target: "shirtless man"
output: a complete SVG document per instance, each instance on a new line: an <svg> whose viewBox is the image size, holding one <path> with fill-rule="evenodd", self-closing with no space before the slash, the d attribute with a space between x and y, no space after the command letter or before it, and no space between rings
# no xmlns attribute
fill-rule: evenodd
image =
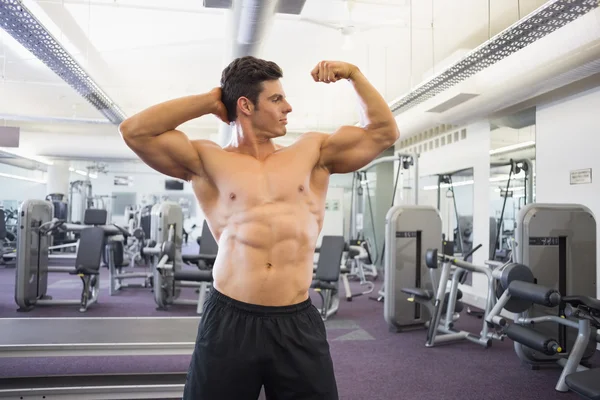
<svg viewBox="0 0 600 400"><path fill-rule="evenodd" d="M219 244L219 252L213 270L213 289L206 302L185 386L184 400L256 400L263 385L268 399L338 400L338 393L324 323L309 297L315 247L323 223L325 199L330 174L355 171L366 165L395 143L399 136L397 125L387 104L356 66L344 62L322 61L310 72L315 81L329 83L347 79L354 87L367 120L366 127L342 126L333 134L310 132L302 135L289 147L279 147L271 140L286 135L287 116L292 110L281 85L282 71L275 63L251 57L244 57L235 60L223 70L220 87L203 94L174 99L151 107L129 118L120 125L120 132L127 145L149 166L164 174L191 182L212 233ZM223 148L208 140L191 140L176 128L183 123L207 114L215 115L225 122L235 123L235 130L231 142Z"/></svg>

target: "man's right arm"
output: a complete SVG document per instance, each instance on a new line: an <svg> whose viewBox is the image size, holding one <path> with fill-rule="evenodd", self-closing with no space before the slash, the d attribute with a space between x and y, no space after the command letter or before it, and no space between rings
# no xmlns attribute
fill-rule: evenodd
<svg viewBox="0 0 600 400"><path fill-rule="evenodd" d="M226 117L226 111L220 99L221 95L220 89L215 89L205 94L184 97L168 101L148 108L122 122L119 127L120 132L126 144L148 165L163 174L188 181L195 175L200 175L204 174L202 162L197 150L187 136L176 128L185 122L207 114L215 114L222 119Z"/></svg>

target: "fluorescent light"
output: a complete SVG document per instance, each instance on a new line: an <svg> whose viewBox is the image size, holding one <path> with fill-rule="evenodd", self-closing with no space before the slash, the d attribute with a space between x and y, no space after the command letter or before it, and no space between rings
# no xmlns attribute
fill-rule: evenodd
<svg viewBox="0 0 600 400"><path fill-rule="evenodd" d="M451 186L456 187L461 186L465 186L474 184L474 180L465 180L467 181L456 182L452 183L452 185L445 183L440 185L440 188L448 188ZM437 190L439 186L435 185L430 185L432 186L426 186L422 189L424 190Z"/></svg>
<svg viewBox="0 0 600 400"><path fill-rule="evenodd" d="M508 181L508 175L502 175L496 177L490 178L489 181L491 183L503 182ZM474 180L465 180L467 181L454 182L452 185L454 187L470 185L474 184ZM424 186L422 190L437 190L439 186L435 185L428 186ZM450 184L445 183L440 185L441 188L447 188L451 186ZM519 179L513 173L513 179ZM510 190L516 190L511 188Z"/></svg>
<svg viewBox="0 0 600 400"><path fill-rule="evenodd" d="M21 150L17 150L6 148L0 148L0 151L17 156L23 158L41 163L49 166L53 165L53 162L43 157L42 157L35 155L28 154Z"/></svg>
<svg viewBox="0 0 600 400"><path fill-rule="evenodd" d="M47 182L44 180L26 177L11 174L1 173L0 172L0 177L4 177L8 178L21 180L33 182L38 183L44 184Z"/></svg>
<svg viewBox="0 0 600 400"><path fill-rule="evenodd" d="M489 154L492 155L509 152L515 150L517 150L535 146L535 141L526 141L528 142L524 142L512 145L507 146L492 150L489 151Z"/></svg>
<svg viewBox="0 0 600 400"><path fill-rule="evenodd" d="M93 179L97 179L98 175L93 173L90 173L88 176Z"/></svg>
<svg viewBox="0 0 600 400"><path fill-rule="evenodd" d="M525 189L525 187L521 187L523 186L519 187L511 187L507 190L515 192L516 191L524 191ZM499 188L496 188L494 191L498 193L501 192L501 190ZM505 188L502 189L503 192L504 190L505 192Z"/></svg>

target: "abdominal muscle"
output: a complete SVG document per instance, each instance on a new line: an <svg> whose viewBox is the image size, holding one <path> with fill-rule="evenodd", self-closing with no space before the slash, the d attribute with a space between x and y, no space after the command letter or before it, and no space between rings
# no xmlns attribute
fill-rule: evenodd
<svg viewBox="0 0 600 400"><path fill-rule="evenodd" d="M213 268L214 286L216 290L232 298L247 303L270 306L280 306L300 303L308 298L308 291L312 281L314 248L321 227L320 218L302 204L271 203L231 215L224 226L220 227L219 248L218 256Z"/></svg>

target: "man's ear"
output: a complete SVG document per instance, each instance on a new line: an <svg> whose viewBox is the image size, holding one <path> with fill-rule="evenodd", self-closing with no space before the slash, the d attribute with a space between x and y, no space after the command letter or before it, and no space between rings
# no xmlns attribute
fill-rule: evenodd
<svg viewBox="0 0 600 400"><path fill-rule="evenodd" d="M239 111L248 116L252 113L254 109L254 105L248 98L244 97L240 97L237 102L237 106Z"/></svg>

